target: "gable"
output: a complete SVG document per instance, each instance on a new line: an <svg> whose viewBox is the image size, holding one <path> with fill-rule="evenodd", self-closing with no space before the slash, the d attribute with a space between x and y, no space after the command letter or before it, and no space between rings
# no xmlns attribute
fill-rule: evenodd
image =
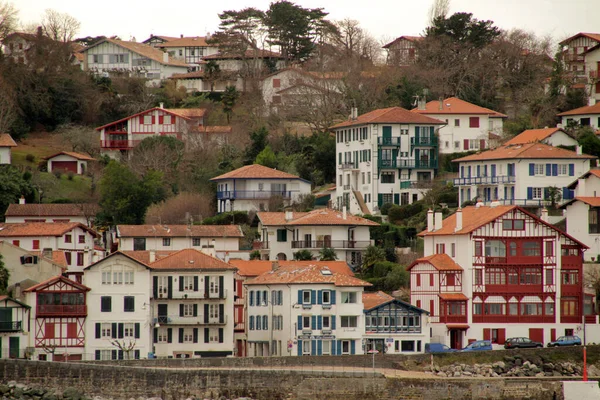
<svg viewBox="0 0 600 400"><path fill-rule="evenodd" d="M373 308L368 310L364 310L364 313L371 316L376 315L379 313L385 314L390 313L394 313L400 316L411 314L430 314L424 310L410 304L395 299L385 303L377 306Z"/></svg>

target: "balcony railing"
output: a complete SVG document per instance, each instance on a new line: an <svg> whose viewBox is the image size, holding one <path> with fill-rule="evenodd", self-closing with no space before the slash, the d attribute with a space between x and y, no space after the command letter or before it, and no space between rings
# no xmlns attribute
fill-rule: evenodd
<svg viewBox="0 0 600 400"><path fill-rule="evenodd" d="M240 199L268 199L275 196L280 196L285 199L290 199L294 193L299 191L271 191L249 190L235 190L233 191L221 191L217 192L217 199L222 199L224 200L229 199L233 200Z"/></svg>
<svg viewBox="0 0 600 400"><path fill-rule="evenodd" d="M437 160L425 160L403 159L378 159L378 168L403 168L410 169L414 168L423 169L436 169L438 166Z"/></svg>
<svg viewBox="0 0 600 400"><path fill-rule="evenodd" d="M400 189L425 189L432 188L433 186L433 181L429 180L423 180L421 181L401 181L400 184Z"/></svg>
<svg viewBox="0 0 600 400"><path fill-rule="evenodd" d="M183 299L198 300L213 300L223 299L227 298L227 289L223 289L222 291L215 293L208 291L201 290L194 292L193 291L187 292L179 292L179 291L172 293L170 300L179 300ZM169 300L168 295L165 290L159 289L158 294L158 298L152 298L155 300L159 299L162 300Z"/></svg>
<svg viewBox="0 0 600 400"><path fill-rule="evenodd" d="M37 305L36 310L36 317L47 316L87 316L87 305Z"/></svg>
<svg viewBox="0 0 600 400"><path fill-rule="evenodd" d="M359 167L358 162L351 162L347 163L342 163L339 167L343 170L354 169L358 169Z"/></svg>
<svg viewBox="0 0 600 400"><path fill-rule="evenodd" d="M542 207L551 205L552 202L550 200L536 199L498 199L500 200L485 201L484 204L489 206L492 202L500 205L514 205L526 207Z"/></svg>
<svg viewBox="0 0 600 400"><path fill-rule="evenodd" d="M165 316L159 316L153 319L153 324L159 323L157 324L162 325L223 325L227 324L227 315L223 315L218 317L212 317L208 319L208 322L205 321L204 315L192 316L167 315Z"/></svg>
<svg viewBox="0 0 600 400"><path fill-rule="evenodd" d="M22 322L20 321L0 321L0 332L14 332L21 331L22 329Z"/></svg>
<svg viewBox="0 0 600 400"><path fill-rule="evenodd" d="M467 323L468 321L467 316L465 315L443 315L439 317L439 322L444 323Z"/></svg>
<svg viewBox="0 0 600 400"><path fill-rule="evenodd" d="M105 140L101 141L101 148L118 149L130 149L138 145L141 141L142 140Z"/></svg>
<svg viewBox="0 0 600 400"><path fill-rule="evenodd" d="M323 240L311 241L302 240L298 241L292 241L292 249L319 249L327 247L337 249L362 249L367 247L371 245L371 241L358 241L336 240Z"/></svg>
<svg viewBox="0 0 600 400"><path fill-rule="evenodd" d="M517 177L513 176L486 176L482 177L455 178L452 183L456 186L473 185L492 184L500 184L515 183Z"/></svg>
<svg viewBox="0 0 600 400"><path fill-rule="evenodd" d="M400 137L379 137L378 140L378 145L389 146L400 146Z"/></svg>
<svg viewBox="0 0 600 400"><path fill-rule="evenodd" d="M438 141L437 137L423 136L417 136L419 137L415 137L411 138L411 146L414 147L418 146L429 147L434 147L438 145Z"/></svg>

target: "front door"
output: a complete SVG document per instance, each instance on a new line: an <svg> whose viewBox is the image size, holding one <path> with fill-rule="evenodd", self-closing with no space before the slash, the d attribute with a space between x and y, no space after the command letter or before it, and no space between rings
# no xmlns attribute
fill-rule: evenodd
<svg viewBox="0 0 600 400"><path fill-rule="evenodd" d="M168 319L168 305L166 304L158 304L158 323L167 323Z"/></svg>
<svg viewBox="0 0 600 400"><path fill-rule="evenodd" d="M463 348L462 343L462 331L457 329L451 329L450 332L450 347L454 349L461 349Z"/></svg>
<svg viewBox="0 0 600 400"><path fill-rule="evenodd" d="M20 338L18 337L10 337L9 340L9 357L12 358L19 358L20 342Z"/></svg>

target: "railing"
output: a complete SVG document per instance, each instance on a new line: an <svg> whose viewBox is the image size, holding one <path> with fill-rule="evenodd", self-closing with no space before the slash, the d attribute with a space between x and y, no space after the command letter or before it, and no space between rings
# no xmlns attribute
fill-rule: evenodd
<svg viewBox="0 0 600 400"><path fill-rule="evenodd" d="M474 323L519 323L551 323L555 321L555 315L473 315L472 319Z"/></svg>
<svg viewBox="0 0 600 400"><path fill-rule="evenodd" d="M358 162L350 162L348 163L343 163L339 166L342 170L353 169L359 169Z"/></svg>
<svg viewBox="0 0 600 400"><path fill-rule="evenodd" d="M429 180L424 180L420 181L401 181L400 184L400 189L425 189L433 187L433 181Z"/></svg>
<svg viewBox="0 0 600 400"><path fill-rule="evenodd" d="M436 160L425 160L403 159L397 159L393 160L387 159L379 159L379 168L409 168L432 169L436 169L438 164Z"/></svg>
<svg viewBox="0 0 600 400"><path fill-rule="evenodd" d="M255 241L252 245L252 249L254 250L269 249L269 244L268 242Z"/></svg>
<svg viewBox="0 0 600 400"><path fill-rule="evenodd" d="M0 332L10 332L21 331L22 327L22 322L20 321L0 321Z"/></svg>
<svg viewBox="0 0 600 400"><path fill-rule="evenodd" d="M371 241L358 241L336 240L323 240L311 241L302 240L298 241L292 241L292 249L318 249L327 247L336 249L337 248L351 249L358 248L365 248L371 245Z"/></svg>
<svg viewBox="0 0 600 400"><path fill-rule="evenodd" d="M378 145L391 146L400 146L400 137L378 137Z"/></svg>
<svg viewBox="0 0 600 400"><path fill-rule="evenodd" d="M491 184L495 184L516 183L516 176L485 176L483 177L454 178L453 182L454 186L472 185Z"/></svg>
<svg viewBox="0 0 600 400"><path fill-rule="evenodd" d="M271 191L249 190L235 190L233 191L221 191L217 192L217 199L268 199L275 196L280 196L285 199L290 199L294 193L299 191Z"/></svg>
<svg viewBox="0 0 600 400"><path fill-rule="evenodd" d="M422 146L433 147L438 145L438 141L437 137L423 136L417 136L419 137L415 137L411 138L411 146L415 147L416 146Z"/></svg>
<svg viewBox="0 0 600 400"><path fill-rule="evenodd" d="M142 140L102 140L101 143L101 147L103 148L122 149L129 149L134 147L138 145L141 141Z"/></svg>
<svg viewBox="0 0 600 400"><path fill-rule="evenodd" d="M220 292L216 293L212 293L209 291L200 290L195 292L180 292L178 291L173 293L170 298L169 298L167 293L162 293L159 291L157 298L153 298L154 301L158 299L163 300L172 300L191 299L202 300L223 299L227 298L227 289L224 289Z"/></svg>
<svg viewBox="0 0 600 400"><path fill-rule="evenodd" d="M468 321L467 316L465 315L443 315L439 317L440 322L443 323L467 323Z"/></svg>
<svg viewBox="0 0 600 400"><path fill-rule="evenodd" d="M487 201L483 204L489 205L493 203L501 205L515 205L527 207L542 207L547 206L552 204L551 200L535 199L500 199L498 200Z"/></svg>
<svg viewBox="0 0 600 400"><path fill-rule="evenodd" d="M165 316L159 316L153 320L153 324L166 325L223 325L227 324L227 315L223 315L218 317L212 317L208 319L208 322L205 322L204 315L192 316L167 315Z"/></svg>
<svg viewBox="0 0 600 400"><path fill-rule="evenodd" d="M83 316L87 315L87 305L37 305L36 310L36 317L45 316Z"/></svg>

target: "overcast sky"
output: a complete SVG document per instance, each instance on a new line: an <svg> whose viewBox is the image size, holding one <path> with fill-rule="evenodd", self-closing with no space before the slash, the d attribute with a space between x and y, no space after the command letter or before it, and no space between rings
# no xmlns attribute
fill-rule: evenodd
<svg viewBox="0 0 600 400"><path fill-rule="evenodd" d="M219 22L218 14L224 10L238 10L249 6L266 10L272 0L226 0L222 1L202 0L104 0L95 2L82 0L10 0L20 11L20 20L25 23L34 23L40 20L46 8L68 13L81 22L80 37L101 35L110 36L116 35L125 41L134 38L141 42L153 34L171 36L202 36L217 29ZM450 0L450 14L457 12L472 12L476 18L493 20L497 26L504 29L519 28L532 31L539 35L550 35L559 40L578 32L600 32L600 0ZM433 0L298 0L294 2L306 8L324 7L332 21L347 18L355 19L377 39L387 40L404 35L417 35L423 32L427 22L428 10Z"/></svg>

